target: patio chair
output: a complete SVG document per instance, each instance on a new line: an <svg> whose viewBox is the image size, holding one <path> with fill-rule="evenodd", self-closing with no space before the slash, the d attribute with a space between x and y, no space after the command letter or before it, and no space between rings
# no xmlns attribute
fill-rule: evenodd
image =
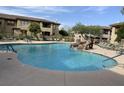
<svg viewBox="0 0 124 93"><path fill-rule="evenodd" d="M116 47L112 44L110 44L109 47L109 49L113 49L112 50Z"/></svg>
<svg viewBox="0 0 124 93"><path fill-rule="evenodd" d="M100 46L101 46L102 42L101 42L97 45Z"/></svg>

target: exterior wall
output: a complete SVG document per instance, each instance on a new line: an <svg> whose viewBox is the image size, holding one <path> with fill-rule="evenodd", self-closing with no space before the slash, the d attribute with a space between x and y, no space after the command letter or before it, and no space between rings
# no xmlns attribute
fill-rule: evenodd
<svg viewBox="0 0 124 93"><path fill-rule="evenodd" d="M28 30L28 28L31 22L29 21L21 20L17 20L17 28L19 28L23 29ZM28 23L29 24L26 24L22 25L21 22L24 21Z"/></svg>
<svg viewBox="0 0 124 93"><path fill-rule="evenodd" d="M2 33L2 26L0 22L0 33Z"/></svg>
<svg viewBox="0 0 124 93"><path fill-rule="evenodd" d="M110 41L111 37L111 34L109 30L108 29L108 34L103 34L102 37L107 39L107 41Z"/></svg>
<svg viewBox="0 0 124 93"><path fill-rule="evenodd" d="M9 38L13 37L13 28L16 27L16 21L15 20L5 19L1 19L0 30L1 28L0 32L6 36L7 37L11 37ZM11 23L9 26L8 21L13 21L14 22L13 26Z"/></svg>
<svg viewBox="0 0 124 93"><path fill-rule="evenodd" d="M16 26L16 22L15 20L13 25L8 25L8 21L10 20L6 20L5 23L5 30L7 34L7 37L11 37L9 38L13 37L13 28L17 27ZM13 21L13 20L12 19L12 21Z"/></svg>
<svg viewBox="0 0 124 93"><path fill-rule="evenodd" d="M53 24L52 27L52 33L54 34L58 34L59 32L59 25L57 25Z"/></svg>
<svg viewBox="0 0 124 93"><path fill-rule="evenodd" d="M22 34L20 30L14 30L14 37L19 37L20 34Z"/></svg>
<svg viewBox="0 0 124 93"><path fill-rule="evenodd" d="M29 28L28 28L32 21L29 21L18 19L14 21L15 23L15 25L8 25L7 22L9 20L5 19L0 19L1 22L0 27L0 32L5 32L8 37L15 36L19 36L20 33L21 35L21 30L27 30L27 35L31 35L30 30L29 32ZM43 32L50 32L50 35L54 35L52 34L58 32L58 27L60 26L55 24L49 23L52 25L49 27L43 27L43 22L39 22L41 29ZM20 28L20 32L19 30L17 31L15 30L14 32L13 28ZM23 22L27 22L23 24L22 25ZM39 34L39 35L40 36L42 33Z"/></svg>
<svg viewBox="0 0 124 93"><path fill-rule="evenodd" d="M23 30L27 30L27 35L31 35L31 32L29 31L29 27L32 21L21 20L17 20L17 28L19 28ZM25 23L26 21L26 25ZM23 23L25 24L22 24Z"/></svg>
<svg viewBox="0 0 124 93"><path fill-rule="evenodd" d="M4 32L3 31L3 19L0 19L0 33Z"/></svg>
<svg viewBox="0 0 124 93"><path fill-rule="evenodd" d="M43 27L43 22L40 22L40 25L42 32L50 32L50 35L52 35L52 23L50 27L50 28Z"/></svg>
<svg viewBox="0 0 124 93"><path fill-rule="evenodd" d="M43 28L43 23L41 21L40 25L42 32L50 32L50 35L53 35L53 33L57 33L59 29L58 30L59 25L51 24L50 28L44 27Z"/></svg>
<svg viewBox="0 0 124 93"><path fill-rule="evenodd" d="M108 33L108 40L110 43L111 37L111 29Z"/></svg>
<svg viewBox="0 0 124 93"><path fill-rule="evenodd" d="M40 25L42 32L50 32L50 35L53 35L54 30L56 33L58 30L58 25L52 24L51 24L50 28L44 27L43 26L43 22L40 22ZM17 28L19 28L27 30L27 34L30 35L31 35L31 34L28 28L31 22L32 21L27 21L28 24L23 25L22 26L21 21L25 21L23 20L17 20Z"/></svg>
<svg viewBox="0 0 124 93"><path fill-rule="evenodd" d="M104 28L100 31L102 31L102 37L103 38L99 37L105 41L110 42L111 36L111 29L105 28Z"/></svg>
<svg viewBox="0 0 124 93"><path fill-rule="evenodd" d="M117 36L115 33L117 31L116 27L112 27L112 30L110 43L114 44L115 42L115 40Z"/></svg>
<svg viewBox="0 0 124 93"><path fill-rule="evenodd" d="M109 36L111 35L107 34L103 34L103 38L107 38L107 40L109 40Z"/></svg>
<svg viewBox="0 0 124 93"><path fill-rule="evenodd" d="M1 26L0 24L1 31L0 29L1 33L4 33L5 27L5 20L4 19L0 19L1 21Z"/></svg>

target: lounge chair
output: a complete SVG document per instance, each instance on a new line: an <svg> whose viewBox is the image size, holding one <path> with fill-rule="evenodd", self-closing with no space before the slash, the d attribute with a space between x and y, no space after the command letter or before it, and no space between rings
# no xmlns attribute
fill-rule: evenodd
<svg viewBox="0 0 124 93"><path fill-rule="evenodd" d="M107 49L111 49L111 44L109 43L107 43L106 46L103 46Z"/></svg>
<svg viewBox="0 0 124 93"><path fill-rule="evenodd" d="M99 46L106 49L111 49L111 50L115 49L115 45L105 42L101 42L97 45Z"/></svg>
<svg viewBox="0 0 124 93"><path fill-rule="evenodd" d="M116 53L120 54L124 54L124 47L119 44L115 46Z"/></svg>

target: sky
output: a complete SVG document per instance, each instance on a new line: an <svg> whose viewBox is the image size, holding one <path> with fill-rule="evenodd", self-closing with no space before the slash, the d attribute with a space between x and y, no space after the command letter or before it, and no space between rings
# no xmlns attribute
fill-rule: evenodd
<svg viewBox="0 0 124 93"><path fill-rule="evenodd" d="M70 27L75 25L75 24L80 22L81 23L85 25L96 25L107 26L111 24L119 22L123 22L124 20L124 15L122 15L120 11L122 7L120 6L0 6L0 13L12 14L16 15L29 16L33 17L44 18L52 21L56 21L60 23L62 27L63 26L70 26Z"/></svg>

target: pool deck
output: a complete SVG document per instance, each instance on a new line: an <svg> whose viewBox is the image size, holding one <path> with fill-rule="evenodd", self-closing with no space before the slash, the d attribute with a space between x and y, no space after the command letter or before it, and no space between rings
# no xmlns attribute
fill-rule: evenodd
<svg viewBox="0 0 124 93"><path fill-rule="evenodd" d="M23 40L19 40L17 41L5 42L0 42L0 44L47 44L60 43L65 43L64 41L34 41L28 42ZM71 43L72 42L67 42L67 43Z"/></svg>
<svg viewBox="0 0 124 93"><path fill-rule="evenodd" d="M84 71L80 72L72 72L56 71L44 69L40 69L27 65L21 64L17 58L15 53L0 53L0 86L37 86L35 85L40 86L117 86L121 85L120 86L124 85L124 55L120 56L121 57L114 58L117 62L118 60L119 65L114 67L114 68L104 70L100 71L92 71L88 72ZM93 50L89 50L87 51L101 54L111 57L116 55L116 52L114 51L103 49L98 46L94 46L94 48ZM8 58L13 58L9 60Z"/></svg>

